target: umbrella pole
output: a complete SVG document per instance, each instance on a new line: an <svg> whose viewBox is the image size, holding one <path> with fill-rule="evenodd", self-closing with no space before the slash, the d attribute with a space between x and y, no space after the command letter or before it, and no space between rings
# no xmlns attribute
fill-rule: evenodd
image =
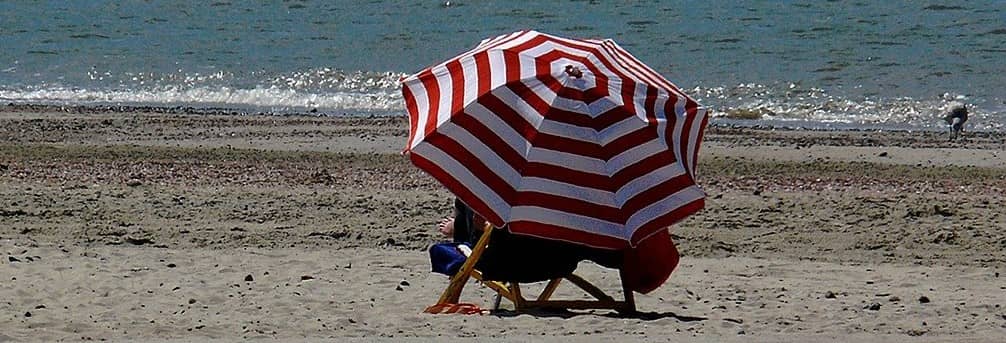
<svg viewBox="0 0 1006 343"><path fill-rule="evenodd" d="M474 247L472 252L460 269L452 278L449 285L442 294L438 301L437 305L446 304L454 304L459 303L460 295L466 283L470 277L475 266L488 244L490 235L493 228L492 224L486 223L483 233Z"/></svg>

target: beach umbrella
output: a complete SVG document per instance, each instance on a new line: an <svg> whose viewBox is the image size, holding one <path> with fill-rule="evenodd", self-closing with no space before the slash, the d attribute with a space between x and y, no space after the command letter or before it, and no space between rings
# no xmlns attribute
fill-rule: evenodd
<svg viewBox="0 0 1006 343"><path fill-rule="evenodd" d="M695 163L707 119L707 111L666 79L627 52L612 40L570 39L533 31L521 31L485 40L471 50L402 80L404 97L411 129L405 151L413 163L436 179L489 222L498 227L508 225L510 232L608 249L628 248L704 207L705 194L695 182Z"/></svg>

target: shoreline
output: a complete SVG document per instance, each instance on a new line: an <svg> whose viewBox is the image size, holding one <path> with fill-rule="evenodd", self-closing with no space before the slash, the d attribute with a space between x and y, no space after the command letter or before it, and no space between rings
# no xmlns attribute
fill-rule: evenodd
<svg viewBox="0 0 1006 343"><path fill-rule="evenodd" d="M246 116L287 117L371 119L386 118L404 118L404 112L399 114L377 113L356 113L342 111L338 114L320 112L316 109L309 110L267 111L221 107L165 106L147 105L69 105L17 102L8 102L0 106L0 113L43 114L49 115L58 114L78 115L83 114L155 114L221 116ZM901 124L888 125L884 124L866 124L831 122L818 122L793 119L782 119L766 118L749 120L715 116L709 122L709 128L765 130L778 131L843 132L859 132L868 133L875 132L920 133L927 135L941 136L946 133L944 129L933 127L918 127ZM1002 138L1006 132L990 130L968 131L974 136L984 138Z"/></svg>

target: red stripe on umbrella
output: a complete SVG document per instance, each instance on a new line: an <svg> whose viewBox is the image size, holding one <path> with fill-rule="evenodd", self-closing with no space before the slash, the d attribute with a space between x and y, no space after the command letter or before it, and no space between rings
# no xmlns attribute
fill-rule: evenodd
<svg viewBox="0 0 1006 343"><path fill-rule="evenodd" d="M705 110L671 83L610 40L582 40L563 38L531 31L522 31L486 40L473 49L403 80L403 92L410 121L410 135L406 150L411 152L412 162L436 178L463 201L496 226L508 225L512 232L616 250L630 246L703 208L705 194L694 181L695 162L708 117Z"/></svg>

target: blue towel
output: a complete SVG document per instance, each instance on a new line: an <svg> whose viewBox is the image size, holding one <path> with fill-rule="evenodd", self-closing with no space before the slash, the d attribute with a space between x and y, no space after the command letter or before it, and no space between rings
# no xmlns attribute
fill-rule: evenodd
<svg viewBox="0 0 1006 343"><path fill-rule="evenodd" d="M432 271L450 276L455 275L460 269L466 260L466 256L457 247L463 243L439 243L431 246L429 250L432 268Z"/></svg>

